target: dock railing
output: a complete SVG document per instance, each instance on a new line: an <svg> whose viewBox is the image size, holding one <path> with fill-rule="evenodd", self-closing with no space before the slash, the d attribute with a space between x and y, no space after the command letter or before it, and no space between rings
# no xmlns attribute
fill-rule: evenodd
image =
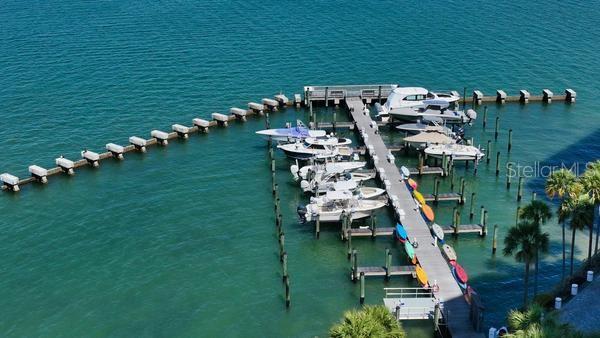
<svg viewBox="0 0 600 338"><path fill-rule="evenodd" d="M432 288L384 288L385 294L384 298L399 298L403 299L410 298L435 298Z"/></svg>

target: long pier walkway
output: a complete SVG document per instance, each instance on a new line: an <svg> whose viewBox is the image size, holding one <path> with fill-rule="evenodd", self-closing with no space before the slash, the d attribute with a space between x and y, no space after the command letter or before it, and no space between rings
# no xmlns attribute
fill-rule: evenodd
<svg viewBox="0 0 600 338"><path fill-rule="evenodd" d="M416 205L410 192L402 180L399 170L395 164L387 161L388 150L382 139L375 129L371 127L372 120L370 116L363 113L364 105L360 97L346 97L345 101L359 130L363 128L368 136L367 143L374 147L374 155L378 156L377 170L384 169L386 177L391 183L387 188L388 194L392 196L397 196L399 204L405 213L402 223L411 239L416 238L419 244L415 251L421 266L428 275L429 281L436 282L439 287L439 291L436 296L443 302L448 326L453 337L482 337L482 334L475 331L470 319L470 307L465 300L462 291L454 279L450 269L439 248L434 245L434 240L426 223Z"/></svg>

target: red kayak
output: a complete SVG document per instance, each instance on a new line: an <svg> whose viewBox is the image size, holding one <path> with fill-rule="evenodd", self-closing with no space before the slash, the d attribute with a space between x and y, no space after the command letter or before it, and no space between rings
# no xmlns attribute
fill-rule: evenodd
<svg viewBox="0 0 600 338"><path fill-rule="evenodd" d="M455 261L450 261L450 264L453 268L453 273L458 282L465 288L468 281L468 276L466 272L460 264L459 264Z"/></svg>

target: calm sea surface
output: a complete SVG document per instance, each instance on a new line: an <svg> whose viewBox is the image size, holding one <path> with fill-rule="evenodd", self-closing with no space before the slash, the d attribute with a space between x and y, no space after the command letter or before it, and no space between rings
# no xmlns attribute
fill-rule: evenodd
<svg viewBox="0 0 600 338"><path fill-rule="evenodd" d="M501 133L492 151L502 150L502 159L524 164L587 161L600 157L600 114L595 103L600 80L598 5L583 1L512 2L484 1L347 1L19 1L0 2L0 170L26 177L28 164L52 167L54 157L78 158L82 148L100 151L107 142L126 143L129 135L148 136L151 129L169 130L172 123L190 124L193 117L201 117L284 91L289 97L311 84L390 83L448 89L477 88L491 94L499 87L513 94L523 87L536 94L546 87L560 94L568 86L578 91L577 104L490 105L488 121L501 116ZM292 308L285 312L273 217L266 146L253 132L264 127L264 119L254 120L194 137L186 142L175 141L165 149L152 148L147 154L127 154L125 162L103 161L99 170L81 169L74 178L52 177L48 186L30 185L17 194L0 193L0 335L7 337L35 336L296 337L323 336L344 310L358 306L359 288L349 281L345 247L334 228L325 228L319 241L313 239L312 226L297 224L295 206L306 201L290 178L287 161L278 153L277 163L292 289ZM501 325L507 310L521 304L523 267L510 258L491 256L491 238L463 237L452 243L486 305L486 325ZM468 192L477 191L477 204L488 208L490 224L499 224L499 239L514 222L516 189L506 191L503 177L495 178L493 164L480 166L478 175L458 169L457 174L466 178ZM552 251L542 263L541 290L550 289L560 276L560 229L555 219L544 227L552 236ZM354 240L363 264L383 264L385 247L393 248L395 264L407 259L388 237L375 240ZM408 279L394 279L388 283L376 279L367 281L367 303L380 304L384 286L412 286ZM480 145L493 138L493 127L483 131L480 120L467 133ZM306 112L291 109L271 117L274 126L306 116ZM543 195L543 180L527 180L525 196ZM430 336L428 323L410 323L411 336ZM440 223L450 223L453 205L435 207ZM586 255L587 236L579 233L577 258ZM514 129L514 146L509 158L506 154L507 130ZM378 214L379 227L391 224L391 217L384 210ZM387 142L400 142L400 135L384 132ZM424 192L432 191L432 178L421 180ZM399 157L398 163L415 163L414 158ZM468 221L468 202L462 210L464 222ZM450 189L446 179L441 190Z"/></svg>

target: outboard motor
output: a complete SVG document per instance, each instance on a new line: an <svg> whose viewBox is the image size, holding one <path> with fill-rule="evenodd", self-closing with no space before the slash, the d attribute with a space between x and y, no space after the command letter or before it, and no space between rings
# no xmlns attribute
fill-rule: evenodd
<svg viewBox="0 0 600 338"><path fill-rule="evenodd" d="M299 178L298 171L299 173L299 166L295 164L290 166L290 171L292 175L294 180L297 181Z"/></svg>
<svg viewBox="0 0 600 338"><path fill-rule="evenodd" d="M300 223L304 223L303 224L307 222L306 213L307 215L307 210L306 206L302 205L301 205L297 207L297 212L299 219Z"/></svg>
<svg viewBox="0 0 600 338"><path fill-rule="evenodd" d="M465 114L469 118L469 122L476 119L477 117L477 113L476 111L472 109L468 109Z"/></svg>
<svg viewBox="0 0 600 338"><path fill-rule="evenodd" d="M307 180L303 180L300 182L300 186L303 192L309 192L311 191L310 184Z"/></svg>

